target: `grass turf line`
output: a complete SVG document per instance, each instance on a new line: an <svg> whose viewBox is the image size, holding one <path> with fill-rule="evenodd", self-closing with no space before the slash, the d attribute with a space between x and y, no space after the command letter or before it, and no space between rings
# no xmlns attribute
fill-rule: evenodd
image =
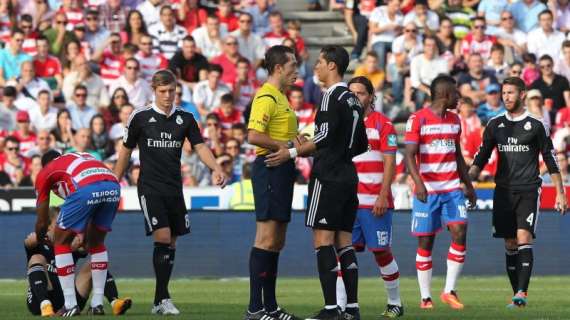
<svg viewBox="0 0 570 320"><path fill-rule="evenodd" d="M434 278L432 292L435 306L433 310L426 311L419 309L419 289L415 278L407 277L401 279L401 290L406 313L405 319L570 319L570 310L568 306L567 290L570 277L534 277L531 282L528 307L523 309L509 310L505 307L512 293L506 277L462 277L459 281L458 293L466 306L463 311L452 310L439 301L439 294L443 287L443 278ZM249 288L248 281L243 279L224 279L220 280L200 279L177 279L171 281L170 290L173 300L182 313L180 319L221 320L241 320L249 298ZM322 306L322 301L320 285L317 279L282 278L278 280L278 302L288 310L302 317L307 317ZM158 319L150 314L150 310L154 292L154 281L149 279L117 279L120 297L130 296L134 302L134 307L126 314L125 319ZM25 290L28 282L21 280L0 280L0 319L39 319L29 315L25 302ZM378 278L364 278L359 281L359 297L361 308L362 320L377 319L386 304L386 296L383 282ZM110 306L105 302L105 311L111 315Z"/></svg>

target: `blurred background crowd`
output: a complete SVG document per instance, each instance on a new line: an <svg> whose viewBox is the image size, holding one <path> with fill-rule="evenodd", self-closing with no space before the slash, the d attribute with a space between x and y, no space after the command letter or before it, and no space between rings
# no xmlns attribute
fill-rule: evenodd
<svg viewBox="0 0 570 320"><path fill-rule="evenodd" d="M304 132L314 131L315 108L320 102L323 89L313 75L311 55L307 49L301 22L294 19L286 21L273 0L0 0L0 187L32 186L41 167L40 156L48 150L89 152L112 168L115 162L125 127L132 112L152 102L151 76L159 69L168 68L178 76L175 105L193 114L206 141L234 183L249 177L248 165L255 157L254 148L247 143L247 121L251 100L267 75L262 66L264 54L268 47L281 44L294 48L297 54L299 78L287 94L298 117L299 129ZM565 181L570 153L570 43L567 34L570 30L570 0L550 0L546 3L535 0L331 0L326 3L307 0L306 7L298 10L330 10L340 12L345 22L344 32L353 39L348 77L365 75L373 82L376 92L375 108L391 117L401 136L410 113L429 104L429 85L438 74L450 74L456 77L461 97L457 111L462 119L462 149L468 165L477 151L484 128L489 119L504 112L500 90L502 80L510 76L521 77L529 87L525 102L530 113L543 121L550 131ZM209 170L186 143L183 148L182 174L184 186L207 186L211 184ZM297 159L298 183L306 183L310 174L311 159ZM135 153L127 177L120 183L135 186L139 176L139 164ZM480 181L492 181L496 166L496 154L480 176ZM402 155L398 154L398 182L407 181Z"/></svg>

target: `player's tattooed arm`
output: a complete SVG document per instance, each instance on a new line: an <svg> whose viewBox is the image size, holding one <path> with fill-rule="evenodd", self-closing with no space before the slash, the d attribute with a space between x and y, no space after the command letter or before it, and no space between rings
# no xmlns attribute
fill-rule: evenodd
<svg viewBox="0 0 570 320"><path fill-rule="evenodd" d="M405 150L405 162L411 176L415 184L415 194L418 200L425 203L427 200L427 190L420 176L416 162L416 157L419 150L419 145L415 143L407 143Z"/></svg>

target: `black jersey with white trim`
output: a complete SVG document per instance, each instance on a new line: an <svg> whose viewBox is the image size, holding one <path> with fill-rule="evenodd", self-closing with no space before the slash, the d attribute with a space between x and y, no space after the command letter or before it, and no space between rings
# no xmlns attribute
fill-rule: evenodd
<svg viewBox="0 0 570 320"><path fill-rule="evenodd" d="M526 112L520 116L513 118L506 114L492 118L489 122L483 136L483 140L479 151L476 155L473 164L480 168L484 167L487 163L492 151L496 147L499 153L497 172L495 178L496 185L515 191L525 191L534 190L541 185L539 166L539 154L541 154L550 174L559 173L559 169L554 152L552 141L549 137L548 131L542 122Z"/></svg>
<svg viewBox="0 0 570 320"><path fill-rule="evenodd" d="M138 146L140 150L140 175L138 183L138 194L148 195L180 196L182 192L181 161L181 153L184 140L188 139L193 147L203 142L198 126L192 114L179 108L172 108L170 115L165 114L153 104L145 108L133 112L126 127L123 142L126 147L132 149Z"/></svg>
<svg viewBox="0 0 570 320"><path fill-rule="evenodd" d="M363 118L363 109L357 97L349 91L345 83L337 83L329 88L325 93L316 114L314 143L317 147L312 172L312 176L322 181L329 181L353 183L357 184L358 180L352 158L357 155L366 152L368 144Z"/></svg>

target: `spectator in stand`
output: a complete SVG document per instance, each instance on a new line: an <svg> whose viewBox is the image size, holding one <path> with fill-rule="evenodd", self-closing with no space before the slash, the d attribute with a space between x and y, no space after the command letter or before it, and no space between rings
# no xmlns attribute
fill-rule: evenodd
<svg viewBox="0 0 570 320"><path fill-rule="evenodd" d="M231 137L231 129L233 124L238 123L243 123L244 121L242 113L237 110L234 105L234 96L230 93L225 93L220 99L220 104L218 107L214 108L212 112L218 116L220 127L221 125L224 141Z"/></svg>
<svg viewBox="0 0 570 320"><path fill-rule="evenodd" d="M33 22L33 28L37 30L42 30L49 26L50 21L53 17L54 13L54 7L50 8L50 6L46 0L40 0L36 1L26 1L28 2L20 1L18 8L20 14L27 14L32 16ZM0 16L6 15L7 18L10 18L10 14L1 11ZM9 2L8 0L3 2Z"/></svg>
<svg viewBox="0 0 570 320"><path fill-rule="evenodd" d="M70 72L72 67L73 60L80 55L87 59L86 55L81 52L82 48L80 42L75 39L74 40L67 42L62 51L60 56L61 62L63 69L63 76L65 79Z"/></svg>
<svg viewBox="0 0 570 320"><path fill-rule="evenodd" d="M231 2L230 0L219 0L217 5L216 14L220 20L221 24L226 26L226 30L229 32L235 31L238 27L238 17L234 14Z"/></svg>
<svg viewBox="0 0 570 320"><path fill-rule="evenodd" d="M73 129L77 130L83 128L88 128L92 117L97 113L96 109L88 105L87 102L88 90L86 86L81 84L76 86L74 90L73 102L69 101L67 107L69 111L72 122Z"/></svg>
<svg viewBox="0 0 570 320"><path fill-rule="evenodd" d="M517 77L522 78L522 73L523 67L522 63L518 62L514 62L516 63L511 64L508 72L510 77Z"/></svg>
<svg viewBox="0 0 570 320"><path fill-rule="evenodd" d="M105 126L105 123L103 118L100 114L96 114L91 120L90 125L91 139L91 143L93 148L97 153L101 155L102 159L106 159L111 153L112 141L109 136L109 132Z"/></svg>
<svg viewBox="0 0 570 320"><path fill-rule="evenodd" d="M233 172L234 164L233 159L229 154L225 153L222 154L216 158L216 162L222 167L222 169L227 177L229 177L229 184L233 183L235 182Z"/></svg>
<svg viewBox="0 0 570 320"><path fill-rule="evenodd" d="M92 72L87 60L82 55L78 55L73 61L71 72L64 78L63 87L63 92L66 101L72 101L75 88L79 84L83 85L89 89L89 95L87 98L87 104L96 108L105 107L109 105L110 101L108 91L103 82L100 76Z"/></svg>
<svg viewBox="0 0 570 320"><path fill-rule="evenodd" d="M246 141L247 133L247 129L245 123L237 123L232 126L232 138L237 140L240 146L240 153L245 155L246 159L246 162L251 163L253 162L256 156L255 151L255 146L251 145Z"/></svg>
<svg viewBox="0 0 570 320"><path fill-rule="evenodd" d="M528 112L535 118L541 121L549 133L551 126L552 128L551 122L551 118L547 109L544 105L545 99L544 101L543 96L539 90L535 89L532 89L527 92L525 103Z"/></svg>
<svg viewBox="0 0 570 320"><path fill-rule="evenodd" d="M556 115L554 128L556 129L554 130L559 130L565 128L570 128L570 106L566 106L566 107L559 109Z"/></svg>
<svg viewBox="0 0 570 320"><path fill-rule="evenodd" d="M501 14L501 23L496 36L501 44L505 46L506 49L507 59L510 62L521 59L523 54L526 52L527 42L527 34L519 29L515 28L515 24L514 17L511 12L507 11L503 11Z"/></svg>
<svg viewBox="0 0 570 320"><path fill-rule="evenodd" d="M438 76L444 74L449 74L450 70L448 62L439 55L437 43L437 38L434 36L426 35L423 40L423 53L419 54L412 58L411 62L410 71L411 88L413 88L413 94L409 92L408 96L413 96L416 109L421 108L426 99L430 96L430 86L433 80Z"/></svg>
<svg viewBox="0 0 570 320"><path fill-rule="evenodd" d="M129 8L123 5L121 0L106 0L103 4L99 6L98 10L100 14L100 20L99 24L111 32L115 33L120 32L124 30L127 24L128 19L127 17Z"/></svg>
<svg viewBox="0 0 570 320"><path fill-rule="evenodd" d="M565 40L562 44L562 57L557 58L553 58L555 59L554 69L554 72L563 76L567 78L568 79L570 79L570 40Z"/></svg>
<svg viewBox="0 0 570 320"><path fill-rule="evenodd" d="M163 0L146 0L137 6L137 9L143 16L147 26L149 28L160 21L160 9L163 4Z"/></svg>
<svg viewBox="0 0 570 320"><path fill-rule="evenodd" d="M33 17L28 14L24 14L20 16L19 27L24 33L24 40L22 44L22 51L27 54L33 57L37 54L36 45L36 40L39 34L34 30L33 21Z"/></svg>
<svg viewBox="0 0 570 320"><path fill-rule="evenodd" d="M62 0L59 8L58 13L64 13L68 21L66 25L66 30L72 31L77 24L83 23L84 19L82 4L79 0Z"/></svg>
<svg viewBox="0 0 570 320"><path fill-rule="evenodd" d="M100 45L93 54L92 59L95 62L99 64L101 77L104 84L108 87L121 76L123 63L121 58L123 50L119 33L112 33L107 40Z"/></svg>
<svg viewBox="0 0 570 320"><path fill-rule="evenodd" d="M37 137L34 131L32 131L29 113L23 110L17 111L16 119L17 121L16 130L12 132L12 136L18 139L20 143L20 150L21 154L25 154L34 147L36 143Z"/></svg>
<svg viewBox="0 0 570 320"><path fill-rule="evenodd" d="M485 34L486 26L485 17L475 17L472 21L472 26L471 33L468 34L463 38L461 48L461 52L466 62L470 54L476 53L480 54L486 64L491 54L491 48L496 42L496 38Z"/></svg>
<svg viewBox="0 0 570 320"><path fill-rule="evenodd" d="M177 11L177 19L179 24L186 28L188 34L190 34L196 29L200 27L206 23L207 11L199 6L199 0L181 0L181 3Z"/></svg>
<svg viewBox="0 0 570 320"><path fill-rule="evenodd" d="M232 171L230 175L228 175L232 181L240 181L242 176L242 171L243 167L246 162L245 155L241 153L241 150L239 141L233 138L229 138L225 145L225 150L229 156L233 159L233 166Z"/></svg>
<svg viewBox="0 0 570 320"><path fill-rule="evenodd" d="M149 84L140 74L140 63L134 58L128 58L125 63L124 74L119 77L117 81L110 86L110 91L115 92L117 88L122 87L127 93L129 102L137 109L143 108L152 100L153 92Z"/></svg>
<svg viewBox="0 0 570 320"><path fill-rule="evenodd" d="M0 171L3 171L9 176L11 184L16 187L18 187L24 176L29 174L29 168L30 164L29 160L22 156L20 150L20 142L16 137L12 136L8 136L5 140L4 154L0 159Z"/></svg>
<svg viewBox="0 0 570 320"><path fill-rule="evenodd" d="M427 0L415 0L414 10L410 12L404 17L403 24L407 26L409 23L414 23L418 29L420 34L434 34L438 30L439 26L439 18L437 14L429 9Z"/></svg>
<svg viewBox="0 0 570 320"><path fill-rule="evenodd" d="M99 112L103 117L105 124L105 128L111 128L112 125L120 121L119 118L119 111L122 106L129 103L128 97L127 93L125 89L120 87L113 91L110 104L105 108L99 108Z"/></svg>
<svg viewBox="0 0 570 320"><path fill-rule="evenodd" d="M467 98L460 98L458 104L458 114L460 119L461 125L461 134L460 139L461 145L465 145L471 134L475 133L480 135L482 128L481 122L479 118L476 113L476 107L471 99Z"/></svg>
<svg viewBox="0 0 570 320"><path fill-rule="evenodd" d="M222 52L222 39L226 37L227 32L224 26L220 26L219 18L214 15L208 15L205 25L201 27L196 29L192 32L192 36L194 39L199 53L203 54L206 58L211 59L216 56L220 55Z"/></svg>
<svg viewBox="0 0 570 320"><path fill-rule="evenodd" d="M547 9L546 5L541 2L537 0L522 0L511 3L508 9L512 14L515 20L517 28L526 33L528 33L532 30L538 27L538 17L540 13Z"/></svg>
<svg viewBox="0 0 570 320"><path fill-rule="evenodd" d="M29 110L29 113L32 127L36 132L40 130L45 130L49 131L53 130L56 126L57 118L57 109L52 106L52 97L50 91L46 90L42 90L38 92L37 105Z"/></svg>
<svg viewBox="0 0 570 320"><path fill-rule="evenodd" d="M471 28L472 24L472 19L476 16L476 12L470 7L465 5L462 0L447 0L442 9L442 14L450 18L453 24L454 28L454 35L458 40L462 40L469 32Z"/></svg>
<svg viewBox="0 0 570 320"><path fill-rule="evenodd" d="M546 55L557 58L560 54L561 47L565 39L565 34L553 28L553 16L551 10L546 9L539 14L540 27L533 30L528 33L528 52L532 53L539 57Z"/></svg>
<svg viewBox="0 0 570 320"><path fill-rule="evenodd" d="M508 0L481 0L477 8L478 16L483 17L487 24L487 33L491 35L497 35L499 28L501 24L501 14L508 8L509 2Z"/></svg>
<svg viewBox="0 0 570 320"><path fill-rule="evenodd" d="M261 36L270 31L269 22L269 16L275 7L269 3L269 0L256 0L254 5L247 8L244 11L249 14L253 17L253 29L255 33Z"/></svg>
<svg viewBox="0 0 570 320"><path fill-rule="evenodd" d="M24 178L20 181L19 186L22 187L34 187L36 182L37 175L38 175L42 168L41 160L41 156L37 155L33 155L35 156L30 157L30 169L28 174L24 176Z"/></svg>
<svg viewBox="0 0 570 320"><path fill-rule="evenodd" d="M87 41L92 52L102 43L109 37L110 31L100 24L99 15L99 11L92 9L87 11L85 19L86 23L86 27L85 40Z"/></svg>
<svg viewBox="0 0 570 320"><path fill-rule="evenodd" d="M169 62L168 68L175 74L180 82L189 89L194 89L195 85L205 77L200 76L201 71L202 72L206 73L209 66L208 60L201 54L197 51L196 42L192 36L188 36L183 39L181 50L178 51Z"/></svg>
<svg viewBox="0 0 570 320"><path fill-rule="evenodd" d="M378 61L379 61L378 51L368 51L363 62L363 63L356 67L353 77L363 76L369 79L372 83L376 92L377 92L383 89L384 84L386 76L384 70L378 66L381 65ZM394 1L399 1L397 0L391 0Z"/></svg>
<svg viewBox="0 0 570 320"><path fill-rule="evenodd" d="M75 35L72 31L66 30L66 26L68 22L66 14L62 12L58 12L55 16L53 20L52 26L48 29L43 31L43 35L47 38L50 44L50 54L57 56L59 56L61 52L63 47L69 42L77 39Z"/></svg>
<svg viewBox="0 0 570 320"><path fill-rule="evenodd" d="M462 97L470 97L476 107L484 101L485 101L486 95L485 88L492 83L498 83L494 73L483 68L484 64L481 55L477 53L473 53L468 58L467 62L468 68L468 72L459 74L458 85Z"/></svg>
<svg viewBox="0 0 570 320"><path fill-rule="evenodd" d="M223 95L231 92L231 89L225 84L220 81L223 71L220 65L213 64L209 66L207 79L196 84L193 94L193 101L196 105L203 120L216 106L220 105L220 100Z"/></svg>
<svg viewBox="0 0 570 320"><path fill-rule="evenodd" d="M308 126L314 124L315 118L316 113L315 108L312 104L305 102L303 90L300 86L292 86L288 92L288 98L292 109L294 110L298 120L298 131L300 132Z"/></svg>
<svg viewBox="0 0 570 320"><path fill-rule="evenodd" d="M255 70L260 66L265 53L266 48L265 43L261 37L253 32L252 24L253 20L252 16L247 13L242 13L239 17L238 24L239 22L239 29L231 33L237 40L239 45L238 46L240 55L246 58L251 62Z"/></svg>
<svg viewBox="0 0 570 320"><path fill-rule="evenodd" d="M212 151L215 156L219 156L224 153L223 142L223 138L222 129L220 125L219 117L215 113L211 113L206 116L205 126L202 133L204 139L209 147Z"/></svg>
<svg viewBox="0 0 570 320"><path fill-rule="evenodd" d="M149 34L153 37L154 47L168 59L172 58L179 46L181 46L183 40L187 35L186 29L176 24L175 14L173 8L165 4L160 10L160 22L149 27Z"/></svg>
<svg viewBox="0 0 570 320"><path fill-rule="evenodd" d="M282 14L278 11L274 11L269 14L270 31L266 32L263 36L264 41L267 48L269 48L273 46L282 44L285 39L290 36L285 28Z"/></svg>
<svg viewBox="0 0 570 320"><path fill-rule="evenodd" d="M523 57L524 66L522 72L522 77L527 87L531 86L533 82L540 78L540 71L536 61L537 59L535 55L531 53L524 53L522 59Z"/></svg>
<svg viewBox="0 0 570 320"><path fill-rule="evenodd" d="M58 151L62 151L70 147L72 143L73 135L75 134L75 130L72 127L72 122L70 112L66 109L59 109L57 116L57 125L55 129L50 132L53 137L55 147Z"/></svg>
<svg viewBox="0 0 570 320"><path fill-rule="evenodd" d="M178 82L177 82L176 86L176 90L175 94L176 94L174 102L174 106L178 108L182 108L185 111L191 113L196 121L200 124L200 115L196 106L193 102L189 101L183 100L183 87L182 83Z"/></svg>
<svg viewBox="0 0 570 320"><path fill-rule="evenodd" d="M91 48L89 43L86 38L86 27L84 23L82 23L74 26L73 32L80 44L81 52L88 60L92 55L94 50Z"/></svg>
<svg viewBox="0 0 570 320"><path fill-rule="evenodd" d="M452 67L459 61L460 54L460 50L461 42L457 40L453 31L453 23L451 19L447 17L443 17L440 22L440 27L436 35L438 42L438 49L443 58L449 62Z"/></svg>
<svg viewBox="0 0 570 320"><path fill-rule="evenodd" d="M568 33L570 30L570 2L567 0L552 0L547 3L549 8L553 13L555 18L554 21L555 21L554 28L564 33Z"/></svg>
<svg viewBox="0 0 570 320"><path fill-rule="evenodd" d="M183 183L184 186L200 187L204 187L211 186L211 172L209 168L200 160L198 154L192 150L190 142L186 140L183 145L181 159L182 166L181 164Z"/></svg>
<svg viewBox="0 0 570 320"><path fill-rule="evenodd" d="M22 63L20 69L20 76L7 82L7 86L14 86L18 92L16 104L20 109L28 110L34 105L40 91L45 90L49 91L51 94L51 90L47 82L35 76L33 61L29 60Z"/></svg>
<svg viewBox="0 0 570 320"><path fill-rule="evenodd" d="M237 62L241 57L239 53L238 46L238 42L236 38L232 36L227 36L223 42L223 50L222 54L210 60L212 64L217 64L221 66L223 70L221 81L228 85L228 86L233 87L234 83L237 79Z"/></svg>
<svg viewBox="0 0 570 320"><path fill-rule="evenodd" d="M380 1L372 0L350 0L345 2L345 7L343 11L345 23L346 24L353 39L354 47L349 60L359 60L363 50L367 44L369 29L368 30L369 23L369 19L374 9L378 6Z"/></svg>
<svg viewBox="0 0 570 320"><path fill-rule="evenodd" d="M389 0L386 5L377 7L372 13L370 17L369 30L371 36L370 41L372 48L377 55L379 68L384 71L386 65L386 59L387 55L391 50L392 43L398 35L402 33L403 24L404 18L400 11L400 0Z"/></svg>
<svg viewBox="0 0 570 320"><path fill-rule="evenodd" d="M301 22L298 20L294 20L287 23L287 32L289 35L289 39L293 40L295 44L295 48L298 55L305 61L309 59L309 54L307 48L306 50L305 41L302 36L301 29Z"/></svg>
<svg viewBox="0 0 570 320"><path fill-rule="evenodd" d="M36 76L47 82L54 95L56 97L61 95L63 84L62 68L58 58L49 55L49 41L43 36L41 36L36 39L37 53L33 61L33 66Z"/></svg>
<svg viewBox="0 0 570 320"><path fill-rule="evenodd" d="M22 44L24 40L24 32L20 29L14 29L11 34L11 38L9 44L7 44L5 48L0 50L0 87L4 87L7 81L20 76L21 64L26 61L31 61L32 57L22 51Z"/></svg>
<svg viewBox="0 0 570 320"><path fill-rule="evenodd" d="M52 139L50 131L44 130L39 130L37 134L36 143L34 147L27 152L24 156L27 158L31 158L35 156L42 156L48 151L52 150Z"/></svg>
<svg viewBox="0 0 570 320"><path fill-rule="evenodd" d="M17 6L18 2L12 1L4 0L0 2L0 41L7 41L10 37L11 30L16 26L17 22Z"/></svg>
<svg viewBox="0 0 570 320"><path fill-rule="evenodd" d="M554 73L553 68L554 63L552 58L548 55L544 55L539 59L540 73L540 78L533 82L530 88L539 90L544 100L548 101L546 107L547 111L549 111L551 119L554 119L558 110L566 106L570 106L570 87L568 79L558 74Z"/></svg>
<svg viewBox="0 0 570 320"><path fill-rule="evenodd" d="M143 36L148 34L146 24L142 15L138 10L133 10L128 13L126 25L124 31L122 29L120 34L123 44L130 43L136 45L140 45L140 41Z"/></svg>
<svg viewBox="0 0 570 320"><path fill-rule="evenodd" d="M255 78L250 76L252 71L250 62L246 58L242 57L238 60L236 69L237 73L236 79L232 86L235 102L235 106L237 110L243 113L245 111L246 107L252 100L259 85L259 84Z"/></svg>
<svg viewBox="0 0 570 320"><path fill-rule="evenodd" d="M422 38L418 34L418 29L415 23L411 22L405 25L404 34L396 38L392 44L392 61L389 61L387 69L388 79L392 85L392 95L397 103L402 102L404 97L404 79L409 73L411 59L423 50L422 43Z"/></svg>
<svg viewBox="0 0 570 320"><path fill-rule="evenodd" d="M168 67L168 60L162 53L154 52L152 48L153 46L152 37L149 35L142 35L138 44L138 50L134 57L139 61L141 68L141 72L142 76L146 81L150 83L151 79L155 72L161 69L164 69Z"/></svg>
<svg viewBox="0 0 570 320"><path fill-rule="evenodd" d="M3 88L3 93L0 104L0 132L5 131L13 131L16 127L16 117L18 110L15 105L14 102L16 98L17 92L14 87L7 86Z"/></svg>
<svg viewBox="0 0 570 320"><path fill-rule="evenodd" d="M88 126L87 128L82 128L77 130L77 131L74 135L74 142L72 147L64 151L64 153L70 153L75 152L84 153L88 153L98 160L102 161L102 155L96 151L92 149L91 138L91 132Z"/></svg>
<svg viewBox="0 0 570 320"><path fill-rule="evenodd" d="M486 125L491 118L501 115L505 112L505 108L501 98L501 92L500 85L496 84L492 84L487 86L485 90L486 94L486 98L484 103L480 105L477 109L477 115L482 123Z"/></svg>
<svg viewBox="0 0 570 320"><path fill-rule="evenodd" d="M499 43L495 43L491 48L491 55L489 60L486 65L487 69L493 71L499 83L502 83L505 78L508 77L509 66L505 59L505 49L503 45Z"/></svg>
<svg viewBox="0 0 570 320"><path fill-rule="evenodd" d="M109 131L109 136L111 140L115 140L123 138L124 133L128 123L129 118L135 109L133 105L127 103L120 107L119 116L119 122L113 124Z"/></svg>

